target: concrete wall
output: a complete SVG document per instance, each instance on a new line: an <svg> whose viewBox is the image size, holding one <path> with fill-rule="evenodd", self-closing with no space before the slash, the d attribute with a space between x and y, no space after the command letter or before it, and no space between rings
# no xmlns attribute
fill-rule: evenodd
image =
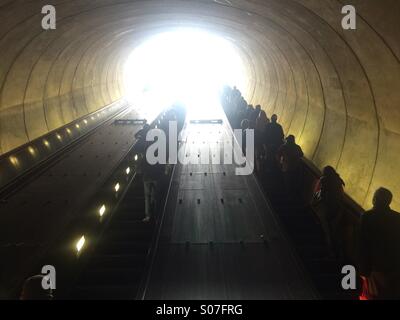
<svg viewBox="0 0 400 320"><path fill-rule="evenodd" d="M56 0L51 1L57 10L57 30L45 32L41 27L41 7L49 1L28 1L0 0L0 155L118 99L122 94L122 65L128 54L140 39L163 28L180 24L186 24L203 27L234 39L247 65L249 86L242 89L248 100L255 104L261 103L268 114L277 113L287 133L295 134L308 157L319 167L329 164L335 166L347 183L347 192L364 207L369 207L372 194L377 187L386 186L395 193L394 207L400 210L400 64L400 30L398 20L400 13L400 2L396 0L315 0L190 1ZM344 4L354 4L357 9L357 31L344 31L341 26L341 9Z"/></svg>

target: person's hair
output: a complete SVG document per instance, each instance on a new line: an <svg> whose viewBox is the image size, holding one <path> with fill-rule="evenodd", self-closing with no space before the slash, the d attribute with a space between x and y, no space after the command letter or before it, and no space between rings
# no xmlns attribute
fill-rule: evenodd
<svg viewBox="0 0 400 320"><path fill-rule="evenodd" d="M22 291L20 296L20 300L49 300L53 299L53 294L51 289L43 289L42 284L42 280L46 277L43 275L37 275L27 278L23 285Z"/></svg>
<svg viewBox="0 0 400 320"><path fill-rule="evenodd" d="M337 174L335 169L331 166L325 166L322 171L323 175L326 176L332 176L336 174Z"/></svg>
<svg viewBox="0 0 400 320"><path fill-rule="evenodd" d="M390 190L382 187L375 191L373 199L373 203L374 207L381 208L389 208L393 198L393 195Z"/></svg>
<svg viewBox="0 0 400 320"><path fill-rule="evenodd" d="M248 129L250 125L250 123L248 119L245 119L241 121L241 128L244 129Z"/></svg>
<svg viewBox="0 0 400 320"><path fill-rule="evenodd" d="M261 110L261 105L256 105L255 109L257 110Z"/></svg>
<svg viewBox="0 0 400 320"><path fill-rule="evenodd" d="M294 144L295 142L295 136L293 135L289 135L288 137L287 135L286 142L290 144Z"/></svg>
<svg viewBox="0 0 400 320"><path fill-rule="evenodd" d="M275 114L274 113L271 117L271 122L277 122L278 116Z"/></svg>
<svg viewBox="0 0 400 320"><path fill-rule="evenodd" d="M325 166L322 171L322 176L324 177L331 178L335 178L339 179L339 180L343 186L345 186L345 182L343 180L333 167L328 165L329 166Z"/></svg>

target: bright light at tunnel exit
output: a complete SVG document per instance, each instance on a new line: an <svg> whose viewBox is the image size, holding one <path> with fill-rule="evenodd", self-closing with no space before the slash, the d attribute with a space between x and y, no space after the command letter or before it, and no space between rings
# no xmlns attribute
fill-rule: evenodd
<svg viewBox="0 0 400 320"><path fill-rule="evenodd" d="M124 70L124 78L126 98L134 106L144 110L148 116L157 114L161 109L169 106L175 102L181 102L185 104L192 118L213 118L213 110L218 110L219 100L218 95L224 85L236 86L240 89L245 87L245 74L242 60L231 42L221 37L196 29L189 29L185 28L158 34L148 39L136 48L129 57Z"/></svg>

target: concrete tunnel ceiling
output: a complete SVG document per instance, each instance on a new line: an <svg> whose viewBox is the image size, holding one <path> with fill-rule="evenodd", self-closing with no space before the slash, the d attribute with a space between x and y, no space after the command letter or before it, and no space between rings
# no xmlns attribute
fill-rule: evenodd
<svg viewBox="0 0 400 320"><path fill-rule="evenodd" d="M0 155L5 153L44 134L117 100L123 96L122 70L125 60L136 45L150 35L175 26L191 26L200 27L230 39L239 50L247 69L248 87L241 89L249 103L262 105L268 114L277 113L286 133L295 134L307 157L320 168L328 164L335 166L346 182L346 191L362 206L369 207L374 190L381 185L391 189L395 196L394 208L400 209L400 65L400 30L398 20L400 16L400 2L396 0L356 0L348 1L330 0L170 1L75 0L29 1L0 0ZM57 30L46 31L41 28L41 8L50 2L57 8ZM357 10L357 30L346 31L341 28L341 8L346 4L353 4Z"/></svg>

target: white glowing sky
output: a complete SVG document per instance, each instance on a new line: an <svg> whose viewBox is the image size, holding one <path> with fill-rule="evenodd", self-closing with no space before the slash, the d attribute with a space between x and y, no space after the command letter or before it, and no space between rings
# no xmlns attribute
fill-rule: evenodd
<svg viewBox="0 0 400 320"><path fill-rule="evenodd" d="M126 99L138 108L152 109L156 111L169 106L172 102L179 101L184 102L189 109L198 116L203 116L213 110L218 102L218 93L223 85L235 85L239 88L243 88L245 84L244 68L240 57L231 43L223 38L195 29L181 29L158 34L150 38L137 47L130 56L125 66L124 73Z"/></svg>

